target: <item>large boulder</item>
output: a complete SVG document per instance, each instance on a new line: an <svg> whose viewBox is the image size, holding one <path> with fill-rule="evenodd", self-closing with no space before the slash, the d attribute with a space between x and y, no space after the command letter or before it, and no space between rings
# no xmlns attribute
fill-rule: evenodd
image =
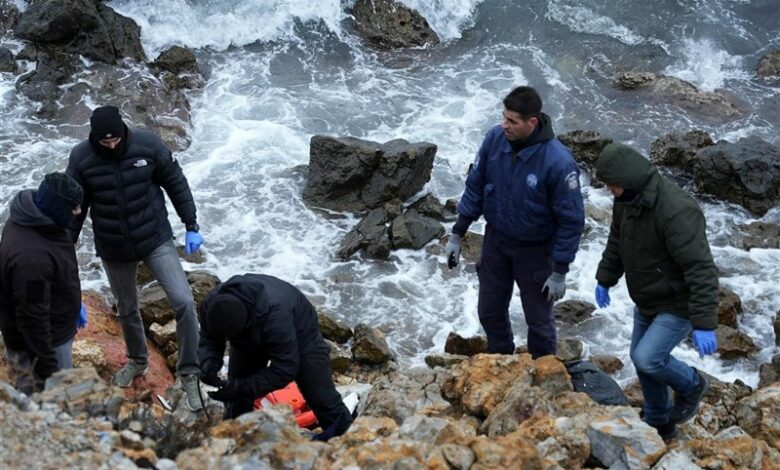
<svg viewBox="0 0 780 470"><path fill-rule="evenodd" d="M703 148L713 145L714 143L711 137L705 131L695 130L683 134L676 132L669 134L655 140L651 145L650 160L657 165L666 167L679 169L690 175L694 173L694 168L698 159L698 151Z"/></svg>
<svg viewBox="0 0 780 470"><path fill-rule="evenodd" d="M382 364L392 359L392 355L383 334L378 329L369 327L364 324L359 324L355 327L354 334L354 338L352 346L352 350L355 360L359 363L370 365L377 365Z"/></svg>
<svg viewBox="0 0 780 470"><path fill-rule="evenodd" d="M118 59L125 57L141 60L145 58L140 40L140 27L131 19L118 14L112 8L92 0L36 0L21 14L14 28L16 35L38 44L55 44L63 46L64 51L103 62L113 64Z"/></svg>
<svg viewBox="0 0 780 470"><path fill-rule="evenodd" d="M463 337L455 332L450 332L447 337L445 344L445 353L457 355L473 356L482 353L487 353L487 339L482 336Z"/></svg>
<svg viewBox="0 0 780 470"><path fill-rule="evenodd" d="M758 351L758 348L750 337L736 329L725 325L719 325L716 331L717 341L718 347L717 351L722 359L730 360L748 357Z"/></svg>
<svg viewBox="0 0 780 470"><path fill-rule="evenodd" d="M764 441L775 449L780 450L780 382L779 382L759 390L754 394L741 400L737 403L735 412L740 427L756 438Z"/></svg>
<svg viewBox="0 0 780 470"><path fill-rule="evenodd" d="M412 369L402 374L393 372L382 375L373 385L365 400L365 406L360 416L387 417L394 419L398 424L402 424L415 414L428 412L432 413L450 410L452 406L443 398L438 382L437 374L433 371L425 369Z"/></svg>
<svg viewBox="0 0 780 470"><path fill-rule="evenodd" d="M601 136L598 132L585 130L575 130L570 132L558 135L557 137L562 143L568 147L577 162L590 169L594 168L601 151L609 144L613 142L613 139Z"/></svg>
<svg viewBox="0 0 780 470"><path fill-rule="evenodd" d="M387 211L384 207L371 210L342 240L336 255L341 259L345 260L355 253L362 250L367 257L377 259L385 259L389 257L392 246L388 224L391 220Z"/></svg>
<svg viewBox="0 0 780 470"><path fill-rule="evenodd" d="M746 397L751 395L752 389L738 380L733 383L723 382L712 376L707 375L710 385L710 389L705 395L699 411L694 421L708 432L714 434L730 427L738 424L737 419L734 413L736 403Z"/></svg>
<svg viewBox="0 0 780 470"><path fill-rule="evenodd" d="M718 323L733 328L737 328L737 321L739 316L742 312L742 306L740 297L730 289L724 286L719 286L718 297Z"/></svg>
<svg viewBox="0 0 780 470"><path fill-rule="evenodd" d="M442 224L433 218L424 215L411 208L393 220L391 227L392 244L394 249L402 249L406 248L418 250L434 239L444 235L445 230Z"/></svg>
<svg viewBox="0 0 780 470"><path fill-rule="evenodd" d="M780 225L770 223L761 221L754 221L747 224L741 224L737 226L738 232L731 237L732 242L734 247L749 250L756 248L776 249L780 248Z"/></svg>
<svg viewBox="0 0 780 470"><path fill-rule="evenodd" d="M345 343L354 336L352 329L342 322L337 320L326 314L318 310L318 321L319 327L324 338L339 344Z"/></svg>
<svg viewBox="0 0 780 470"><path fill-rule="evenodd" d="M16 88L23 94L34 101L49 101L56 100L60 95L60 86L71 81L73 73L78 70L78 58L72 55L56 51L47 47L39 48L36 56L37 64L36 69L20 77L16 84Z"/></svg>
<svg viewBox="0 0 780 470"><path fill-rule="evenodd" d="M429 143L410 143L399 138L383 144L349 137L337 138L317 135L311 138L308 176L303 195L306 202L312 205L339 211L364 211L376 208L387 202L397 199L404 201L420 191L430 178L437 145Z"/></svg>
<svg viewBox="0 0 780 470"><path fill-rule="evenodd" d="M776 86L780 85L780 49L775 49L761 57L757 65L756 76L763 82L769 85Z"/></svg>
<svg viewBox="0 0 780 470"><path fill-rule="evenodd" d="M605 466L609 468L638 469L648 469L666 452L666 446L654 428L643 422L635 412L627 412L621 417L606 417L594 420L590 425L587 433L591 444L592 455Z"/></svg>
<svg viewBox="0 0 780 470"><path fill-rule="evenodd" d="M200 88L204 85L205 81L194 53L191 49L179 46L172 46L161 53L150 65L159 72L161 77L171 89L196 89Z"/></svg>
<svg viewBox="0 0 780 470"><path fill-rule="evenodd" d="M0 35L3 35L6 31L12 30L19 16L19 11L13 0L0 0Z"/></svg>
<svg viewBox="0 0 780 470"><path fill-rule="evenodd" d="M357 0L352 8L351 12L355 20L355 26L358 34L375 47L383 49L390 49L423 46L427 44L437 44L439 40L438 36L430 27L427 21L416 11L395 0Z"/></svg>
<svg viewBox="0 0 780 470"><path fill-rule="evenodd" d="M696 112L705 117L720 121L727 121L739 118L746 114L743 106L733 98L720 91L709 92L700 90L694 85L679 78L645 72L625 72L617 75L614 79L614 85L623 90L642 93L648 95L651 100L673 104L690 111Z"/></svg>
<svg viewBox="0 0 780 470"><path fill-rule="evenodd" d="M699 158L694 170L694 185L697 192L708 193L726 201L740 204L754 214L763 215L770 209L780 204L780 148L767 142L756 136L751 136L734 143L723 141L703 149L699 152Z"/></svg>

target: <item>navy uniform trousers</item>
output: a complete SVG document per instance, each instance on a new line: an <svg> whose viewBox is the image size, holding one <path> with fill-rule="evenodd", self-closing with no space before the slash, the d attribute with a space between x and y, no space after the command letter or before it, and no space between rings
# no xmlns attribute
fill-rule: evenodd
<svg viewBox="0 0 780 470"><path fill-rule="evenodd" d="M549 253L550 241L537 243L523 242L503 236L488 224L483 242L481 258L477 265L479 284L478 315L482 326L486 333L488 342L488 353L513 354L515 347L509 315L509 307L515 282L519 288L522 305L528 329L528 349L533 358L556 353L556 332L551 302L547 300L546 291L542 292L543 285L551 273L553 263Z"/></svg>

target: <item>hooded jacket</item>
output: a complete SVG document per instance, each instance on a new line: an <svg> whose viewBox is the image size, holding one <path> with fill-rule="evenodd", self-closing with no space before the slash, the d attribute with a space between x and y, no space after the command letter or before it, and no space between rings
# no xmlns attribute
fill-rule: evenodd
<svg viewBox="0 0 780 470"><path fill-rule="evenodd" d="M522 242L535 243L551 241L551 256L555 264L554 270L564 274L575 257L584 226L584 211L583 200L578 180L579 172L577 165L567 148L555 138L549 116L541 114L539 127L519 152L515 153L501 126L496 126L487 133L467 178L466 187L458 206L459 220L452 232L466 231L458 228L477 220L483 214L488 224L506 237Z"/></svg>
<svg viewBox="0 0 780 470"><path fill-rule="evenodd" d="M35 190L23 190L15 197L10 206L10 216L3 230L0 242L0 327L6 345L9 349L29 352L35 361L34 371L39 378L45 379L58 370L54 348L71 340L76 335L76 320L80 310L81 292L77 261L73 241L67 230L58 226L38 209L33 200Z"/></svg>
<svg viewBox="0 0 780 470"><path fill-rule="evenodd" d="M689 318L694 329L715 329L718 323L717 310L718 276L706 236L706 225L703 213L694 199L676 184L660 175L651 162L625 144L610 144L604 149L597 163L597 177L605 183L635 191L639 196L630 203L615 203L609 237L596 274L597 282L606 287L613 287L624 273L630 296L644 316L652 316L663 311Z"/></svg>
<svg viewBox="0 0 780 470"><path fill-rule="evenodd" d="M301 354L314 352L329 355L329 349L321 334L316 311L300 290L288 283L272 276L257 274L236 275L211 291L202 302L199 311L200 330L199 358L202 371L219 370L222 366L226 343L226 338L213 334L209 324L220 321L207 315L210 302L219 294L231 294L243 302L249 313L244 333L235 338L230 338L231 348L254 355L259 363L265 364L270 360L269 366L245 380L242 386L257 398L284 387L297 377Z"/></svg>
<svg viewBox="0 0 780 470"><path fill-rule="evenodd" d="M158 136L150 132L137 129L128 129L118 152L102 151L98 143L89 139L82 142L71 151L67 172L81 184L84 190L84 201L81 215L76 219L73 229L75 239L79 235L88 211L91 216L97 255L109 261L120 262L139 261L165 242L173 237L162 189L168 194L179 217L187 227L196 223L196 209L188 183L178 163Z"/></svg>

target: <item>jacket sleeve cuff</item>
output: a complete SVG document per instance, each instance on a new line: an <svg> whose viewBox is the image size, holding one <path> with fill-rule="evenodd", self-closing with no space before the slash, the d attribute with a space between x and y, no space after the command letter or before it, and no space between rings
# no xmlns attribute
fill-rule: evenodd
<svg viewBox="0 0 780 470"><path fill-rule="evenodd" d="M566 274L569 270L569 263L561 263L555 262L553 267L553 271L560 274Z"/></svg>
<svg viewBox="0 0 780 470"><path fill-rule="evenodd" d="M453 233L464 237L468 229L474 220L466 216L459 214L456 222L453 227L452 232Z"/></svg>

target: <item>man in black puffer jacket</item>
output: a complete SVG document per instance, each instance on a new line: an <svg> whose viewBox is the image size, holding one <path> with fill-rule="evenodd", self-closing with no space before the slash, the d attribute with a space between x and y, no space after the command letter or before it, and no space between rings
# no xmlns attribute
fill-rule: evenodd
<svg viewBox="0 0 780 470"><path fill-rule="evenodd" d="M190 410L202 409L199 391L197 351L198 329L192 292L176 252L162 190L167 193L186 228L186 253L197 251L203 241L196 220L196 209L188 183L177 161L158 136L148 131L127 128L115 106L104 106L95 109L90 119L91 129L89 139L80 143L72 150L67 170L84 188L83 212L73 225L75 238L80 232L88 209L91 217L97 255L102 259L112 291L117 300L119 317L130 361L114 375L113 384L128 388L135 377L146 374L148 370L148 354L142 321L138 307L136 284L136 271L139 260L148 266L166 293L176 314L178 353L177 368Z"/></svg>
<svg viewBox="0 0 780 470"><path fill-rule="evenodd" d="M17 389L27 394L42 390L45 379L59 370L72 367L71 349L81 302L80 280L74 244L68 229L75 215L79 214L83 195L82 189L75 180L63 173L53 173L46 176L37 191L23 190L16 195L10 206L10 216L3 230L0 242L0 325L13 380Z"/></svg>
<svg viewBox="0 0 780 470"><path fill-rule="evenodd" d="M201 335L199 353L203 382L221 388L208 395L226 404L225 418L234 418L253 409L253 401L295 381L307 403L314 413L323 431L317 438L323 440L343 434L351 424L352 418L335 387L330 370L330 349L321 334L315 309L299 289L275 277L257 274L236 275L212 290L200 305ZM227 382L222 381L218 375L222 366L227 341L231 342Z"/></svg>

